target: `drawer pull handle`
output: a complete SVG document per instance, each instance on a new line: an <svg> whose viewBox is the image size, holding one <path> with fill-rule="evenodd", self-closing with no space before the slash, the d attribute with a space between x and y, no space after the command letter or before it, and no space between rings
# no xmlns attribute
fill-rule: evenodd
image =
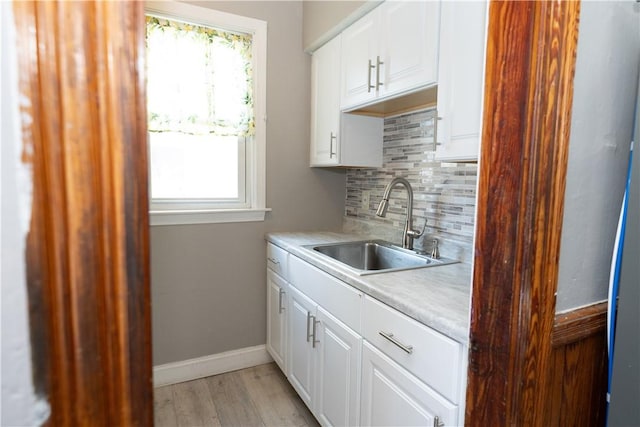
<svg viewBox="0 0 640 427"><path fill-rule="evenodd" d="M267 257L268 261L269 261L275 265L279 265L280 263L279 261L270 257Z"/></svg>
<svg viewBox="0 0 640 427"><path fill-rule="evenodd" d="M382 337L386 339L404 351L409 354L412 354L413 350L413 346L404 344L399 341L395 338L394 337L393 333L381 331L379 331L379 333Z"/></svg>
<svg viewBox="0 0 640 427"><path fill-rule="evenodd" d="M436 427L444 427L445 425L445 423L441 420L439 416L435 416L433 426Z"/></svg>

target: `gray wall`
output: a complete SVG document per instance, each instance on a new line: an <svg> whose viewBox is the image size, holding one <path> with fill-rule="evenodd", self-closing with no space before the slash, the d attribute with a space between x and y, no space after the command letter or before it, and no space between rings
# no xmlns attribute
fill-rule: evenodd
<svg viewBox="0 0 640 427"><path fill-rule="evenodd" d="M381 2L372 0L362 1L307 1L303 1L303 45L306 51L313 51L336 35L339 31L376 6Z"/></svg>
<svg viewBox="0 0 640 427"><path fill-rule="evenodd" d="M577 59L574 87L573 114L572 120L562 238L561 245L557 302L557 311L561 312L606 299L612 250L624 186L632 129L640 50L640 19L637 5L633 2L610 1L606 2L582 2L581 9Z"/></svg>
<svg viewBox="0 0 640 427"><path fill-rule="evenodd" d="M265 232L289 230L340 230L344 211L345 173L341 171L309 168L310 78L310 56L302 51L302 2L213 2L193 1L197 5L268 21L267 102L267 206L273 209L264 222L228 224L161 226L151 227L151 247L154 365L203 356L266 343L266 327Z"/></svg>

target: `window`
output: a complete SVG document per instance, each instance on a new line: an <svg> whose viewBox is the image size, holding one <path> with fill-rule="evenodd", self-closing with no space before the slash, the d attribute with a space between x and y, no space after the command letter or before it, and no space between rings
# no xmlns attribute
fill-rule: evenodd
<svg viewBox="0 0 640 427"><path fill-rule="evenodd" d="M155 225L263 220L266 211L265 202L265 122L266 22L185 4L170 2L158 2L146 8L147 50L147 94L151 224Z"/></svg>

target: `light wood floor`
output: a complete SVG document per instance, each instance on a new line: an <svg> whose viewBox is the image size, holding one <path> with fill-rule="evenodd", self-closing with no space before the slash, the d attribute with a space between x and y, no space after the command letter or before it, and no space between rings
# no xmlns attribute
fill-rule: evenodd
<svg viewBox="0 0 640 427"><path fill-rule="evenodd" d="M314 426L319 425L274 362L242 370L177 384L156 388L154 392L154 405L155 423L156 427L175 426L193 427L202 426Z"/></svg>

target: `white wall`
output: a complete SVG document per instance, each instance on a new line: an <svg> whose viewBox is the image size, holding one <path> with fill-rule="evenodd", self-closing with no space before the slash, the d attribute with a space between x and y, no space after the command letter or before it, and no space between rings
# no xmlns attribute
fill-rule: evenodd
<svg viewBox="0 0 640 427"><path fill-rule="evenodd" d="M4 426L21 426L38 425L48 417L48 405L36 398L32 382L31 353L28 318L25 253L26 237L29 225L31 202L31 174L29 168L20 161L22 143L21 140L18 107L17 68L15 45L15 32L11 10L11 3L3 1L0 7L2 67L1 72L2 122L0 165L1 187L1 219L2 251L0 273L2 289L1 300L1 323L2 327L1 340L2 351L1 366L2 399L0 409L0 424Z"/></svg>
<svg viewBox="0 0 640 427"><path fill-rule="evenodd" d="M557 311L561 312L606 299L612 249L624 187L632 130L640 52L640 6L632 1L583 1L581 7L577 60L574 85L573 109L560 259L557 301Z"/></svg>
<svg viewBox="0 0 640 427"><path fill-rule="evenodd" d="M267 206L273 209L264 222L225 224L162 226L151 227L152 302L154 365L162 364L264 344L266 339L266 246L263 235L268 231L341 230L345 192L345 172L337 170L315 169L309 168L310 100L310 56L302 51L302 2L241 1L237 2L193 1L194 4L267 21L268 26L267 83Z"/></svg>

